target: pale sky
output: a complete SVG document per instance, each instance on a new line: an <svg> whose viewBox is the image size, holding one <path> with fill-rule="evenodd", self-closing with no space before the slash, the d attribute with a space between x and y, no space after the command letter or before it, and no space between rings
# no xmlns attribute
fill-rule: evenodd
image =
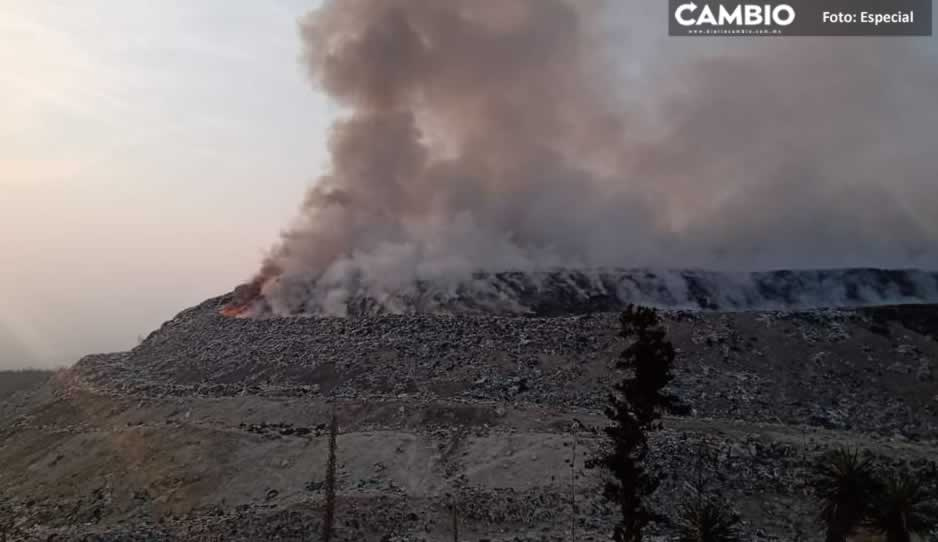
<svg viewBox="0 0 938 542"><path fill-rule="evenodd" d="M0 368L70 364L86 353L126 349L182 309L228 290L250 276L301 200L305 188L327 166L324 141L333 111L324 97L313 88L300 65L297 18L318 3L310 0L270 0L243 2L220 0L0 0L0 265Z"/></svg>

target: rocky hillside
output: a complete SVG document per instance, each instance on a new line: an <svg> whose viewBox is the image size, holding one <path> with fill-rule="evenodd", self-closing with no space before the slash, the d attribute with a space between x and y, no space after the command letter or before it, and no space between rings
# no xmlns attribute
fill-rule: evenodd
<svg viewBox="0 0 938 542"><path fill-rule="evenodd" d="M573 527L579 540L607 540L614 511L599 497L597 473L584 468L583 462L597 445L603 402L621 344L614 312L553 317L409 315L344 318L231 319L217 313L231 298L225 295L183 312L130 352L87 357L31 397L18 396L14 416L0 422L0 498L20 540L204 540L318 540L328 436L325 432L334 403L339 418L339 540L451 540L454 506L462 540L570 540ZM654 461L667 476L656 504L663 513L672 511L686 480L700 470L715 481L745 518L746 540L820 540L814 504L804 485L807 464L825 450L842 445L857 447L884 463L903 461L932 474L938 457L938 343L935 338L938 307L915 306L792 312L664 312L669 332L679 352L674 390L692 409L688 416L670 419L654 440Z"/></svg>
<svg viewBox="0 0 938 542"><path fill-rule="evenodd" d="M17 393L29 391L40 386L48 380L52 375L52 371L44 370L10 370L8 371L0 371L0 401L4 400Z"/></svg>
<svg viewBox="0 0 938 542"><path fill-rule="evenodd" d="M129 353L87 357L75 366L75 373L88 385L156 396L201 392L225 397L242 394L338 394L342 398L411 395L434 400L478 400L519 401L552 406L601 410L616 354L621 350L616 313L544 318L415 315L368 318L313 318L229 319L216 313L228 298L217 298L178 315ZM793 312L664 312L672 340L679 351L677 390L701 415L756 421L780 421L840 427L855 426L868 431L930 437L938 435L938 405L935 401L936 343L928 334L938 317L934 307L915 307Z"/></svg>

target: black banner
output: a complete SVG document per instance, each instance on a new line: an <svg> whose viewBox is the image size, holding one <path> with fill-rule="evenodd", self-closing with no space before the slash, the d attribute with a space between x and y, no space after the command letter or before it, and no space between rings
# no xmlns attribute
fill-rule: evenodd
<svg viewBox="0 0 938 542"><path fill-rule="evenodd" d="M669 0L669 30L671 36L932 36L932 0L798 0L741 2L737 1Z"/></svg>

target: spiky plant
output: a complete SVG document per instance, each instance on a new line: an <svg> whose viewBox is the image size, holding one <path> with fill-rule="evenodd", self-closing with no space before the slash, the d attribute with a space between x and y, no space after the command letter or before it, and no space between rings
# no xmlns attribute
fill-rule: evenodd
<svg viewBox="0 0 938 542"><path fill-rule="evenodd" d="M938 504L934 490L920 477L915 476L906 468L887 476L882 482L871 509L869 526L884 535L887 542L910 542L912 533L923 535L938 527Z"/></svg>
<svg viewBox="0 0 938 542"><path fill-rule="evenodd" d="M826 542L844 542L862 525L870 510L877 487L871 461L860 457L859 452L840 449L824 455L816 465L811 483L816 495L821 500L821 509L818 517L826 525Z"/></svg>
<svg viewBox="0 0 938 542"><path fill-rule="evenodd" d="M678 542L738 542L742 540L738 530L740 519L738 515L733 512L727 503L721 500L701 496L697 498L693 498L681 503L678 508L678 518L676 524L678 536Z"/></svg>

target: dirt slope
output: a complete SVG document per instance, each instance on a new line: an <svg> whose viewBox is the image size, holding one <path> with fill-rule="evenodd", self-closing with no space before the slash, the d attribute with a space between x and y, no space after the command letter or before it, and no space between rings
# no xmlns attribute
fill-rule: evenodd
<svg viewBox="0 0 938 542"><path fill-rule="evenodd" d="M598 441L590 429L573 429L575 419L588 428L602 425L601 409L619 344L614 314L543 319L484 317L458 318L419 316L339 320L310 319L234 320L218 317L219 298L178 315L132 352L89 357L31 396L18 396L10 409L18 414L0 422L0 490L18 540L104 540L318 540L328 436L324 433L334 396L339 414L339 540L452 540L450 503L456 503L462 540L568 540L575 521L578 540L607 540L613 513L597 495L598 478L582 464ZM857 446L887 462L906 460L931 473L938 454L938 388L934 375L938 344L928 333L929 317L920 306L911 317L904 309L870 311L817 311L801 313L667 313L668 326L679 353L675 391L695 409L691 417L671 418L654 441L654 460L666 474L657 505L665 513L672 510L684 481L703 468L743 513L748 540L818 539L813 504L803 484L806 464L824 450L841 445ZM717 458L714 464L697 468L702 452ZM575 489L576 515L571 504L571 482ZM576 468L570 466L576 438Z"/></svg>

